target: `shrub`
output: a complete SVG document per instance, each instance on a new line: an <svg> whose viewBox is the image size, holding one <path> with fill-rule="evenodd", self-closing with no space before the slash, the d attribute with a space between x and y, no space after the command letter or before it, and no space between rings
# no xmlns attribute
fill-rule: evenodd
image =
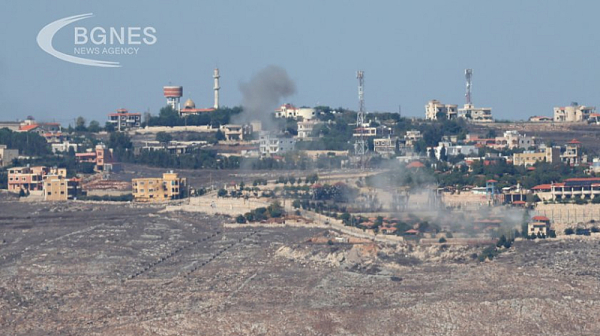
<svg viewBox="0 0 600 336"><path fill-rule="evenodd" d="M443 237L441 237L438 242L441 243L445 243L448 241Z"/></svg>
<svg viewBox="0 0 600 336"><path fill-rule="evenodd" d="M573 228L568 228L564 230L565 235L573 235L575 233Z"/></svg>
<svg viewBox="0 0 600 336"><path fill-rule="evenodd" d="M227 195L227 191L224 189L219 189L218 193L218 197L225 197Z"/></svg>
<svg viewBox="0 0 600 336"><path fill-rule="evenodd" d="M246 218L242 215L238 215L236 218L236 222L240 224L242 224L246 223Z"/></svg>

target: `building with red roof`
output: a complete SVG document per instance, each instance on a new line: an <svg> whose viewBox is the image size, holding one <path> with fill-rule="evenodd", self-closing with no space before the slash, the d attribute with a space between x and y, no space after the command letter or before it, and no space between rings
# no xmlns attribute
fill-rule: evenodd
<svg viewBox="0 0 600 336"><path fill-rule="evenodd" d="M586 199L592 199L600 196L600 177L588 177L586 178L570 178L566 179L561 183L544 184L535 186L531 190L543 200L550 200L573 199L579 198Z"/></svg>
<svg viewBox="0 0 600 336"><path fill-rule="evenodd" d="M415 169L420 168L424 168L425 166L422 162L418 161L413 161L406 165L406 168L411 168Z"/></svg>
<svg viewBox="0 0 600 336"><path fill-rule="evenodd" d="M18 132L29 132L36 133L40 135L45 138L47 142L52 143L59 143L63 141L63 136L61 132L61 126L59 123L51 122L36 122L33 117L28 117L25 121L21 123Z"/></svg>
<svg viewBox="0 0 600 336"><path fill-rule="evenodd" d="M565 146L565 150L561 156L561 161L566 164L573 166L579 165L581 162L581 151L582 143L576 139L572 139L571 141L567 142Z"/></svg>

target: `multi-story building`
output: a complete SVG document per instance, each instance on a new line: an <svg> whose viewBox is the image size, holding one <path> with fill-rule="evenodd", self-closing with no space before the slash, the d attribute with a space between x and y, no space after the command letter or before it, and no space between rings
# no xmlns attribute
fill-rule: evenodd
<svg viewBox="0 0 600 336"><path fill-rule="evenodd" d="M259 145L259 149L261 156L266 156L282 154L286 152L294 149L295 143L295 139L277 136L274 135L269 132L261 132L260 135Z"/></svg>
<svg viewBox="0 0 600 336"><path fill-rule="evenodd" d="M425 112L426 120L437 120L441 117L447 119L455 119L458 114L457 109L457 105L449 104L444 104L436 100L430 100L425 107Z"/></svg>
<svg viewBox="0 0 600 336"><path fill-rule="evenodd" d="M526 151L522 153L517 153L513 154L513 165L521 165L528 166L533 165L538 162L544 162L553 163L560 162L561 148L556 146L552 147L546 147L545 149L537 151Z"/></svg>
<svg viewBox="0 0 600 336"><path fill-rule="evenodd" d="M445 156L450 157L461 155L461 154L466 156L471 155L477 154L479 151L477 147L473 145L456 145L449 142L439 142L438 147L429 147L428 150L429 152L433 151L436 158L439 160L442 158L442 151L445 150Z"/></svg>
<svg viewBox="0 0 600 336"><path fill-rule="evenodd" d="M275 111L275 118L292 118L296 120L302 119L303 121L307 121L316 118L316 110L313 108L297 108L293 105L288 103L281 106Z"/></svg>
<svg viewBox="0 0 600 336"><path fill-rule="evenodd" d="M8 169L8 191L19 192L20 190L29 191L43 190L43 180L46 175L54 175L66 177L66 169L60 168L50 168L43 166L37 166L33 167L16 167Z"/></svg>
<svg viewBox="0 0 600 336"><path fill-rule="evenodd" d="M219 129L223 134L224 135L226 140L229 141L239 141L244 140L244 135L248 135L247 130L248 132L248 128L241 125L228 124L226 125L221 125Z"/></svg>
<svg viewBox="0 0 600 336"><path fill-rule="evenodd" d="M77 150L78 152L78 144L76 143L72 143L68 141L64 141L60 143L55 143L51 144L52 152L55 153L59 153L68 152L72 148L76 154Z"/></svg>
<svg viewBox="0 0 600 336"><path fill-rule="evenodd" d="M536 146L535 137L528 136L525 134L521 134L517 132L519 131L514 130L504 131L503 137L496 138L496 145L502 145L511 149L519 148L528 149Z"/></svg>
<svg viewBox="0 0 600 336"><path fill-rule="evenodd" d="M384 125L380 125L376 127L372 127L366 123L361 127L354 128L353 137L360 137L361 135L365 137L374 137L381 136L379 137L389 136L393 133L393 129L389 127Z"/></svg>
<svg viewBox="0 0 600 336"><path fill-rule="evenodd" d="M93 151L88 152L84 153L76 153L76 161L82 163L95 163L94 170L97 171L114 171L113 167L117 166L116 160L113 154L113 150L108 148L103 144L98 144Z"/></svg>
<svg viewBox="0 0 600 336"><path fill-rule="evenodd" d="M378 138L373 140L374 147L374 151L384 157L392 157L396 154L398 139L396 138L389 137L387 138Z"/></svg>
<svg viewBox="0 0 600 336"><path fill-rule="evenodd" d="M181 198L185 196L187 184L186 178L179 177L177 173L170 172L168 173L164 173L162 178L143 178L133 179L132 182L133 194L135 201L142 202L161 202Z"/></svg>
<svg viewBox="0 0 600 336"><path fill-rule="evenodd" d="M591 107L579 105L574 101L570 106L562 107L554 107L554 122L577 122L586 121L589 117L589 116L595 112L595 107Z"/></svg>
<svg viewBox="0 0 600 336"><path fill-rule="evenodd" d="M406 144L407 147L413 147L415 142L417 142L423 138L423 136L419 130L409 130L411 131L407 131L404 137Z"/></svg>
<svg viewBox="0 0 600 336"><path fill-rule="evenodd" d="M315 127L318 123L314 121L303 121L297 123L298 127L298 138L303 139L307 139L312 138L313 131Z"/></svg>
<svg viewBox="0 0 600 336"><path fill-rule="evenodd" d="M581 143L577 140L573 139L565 144L565 150L561 157L562 162L569 165L578 165L582 162Z"/></svg>
<svg viewBox="0 0 600 336"><path fill-rule="evenodd" d="M62 133L60 123L48 122L39 123L35 121L33 117L29 117L21 123L18 132L26 132L37 133L46 139L47 143L58 143L63 141L64 137Z"/></svg>
<svg viewBox="0 0 600 336"><path fill-rule="evenodd" d="M547 221L537 221L533 221L528 223L528 235L536 235L534 236L542 235L547 237L550 232L550 224L549 220ZM538 217L547 218L543 216L536 216Z"/></svg>
<svg viewBox="0 0 600 336"><path fill-rule="evenodd" d="M458 109L458 116L469 120L475 122L493 122L492 109L490 108L478 108L471 104L465 104L462 109Z"/></svg>
<svg viewBox="0 0 600 336"><path fill-rule="evenodd" d="M65 176L61 175L52 174L44 176L43 180L44 188L44 201L65 201L70 199L74 199L79 193L79 180L75 178L70 179Z"/></svg>
<svg viewBox="0 0 600 336"><path fill-rule="evenodd" d="M5 167L11 165L13 160L19 157L19 153L18 149L8 149L6 145L0 145L0 168Z"/></svg>
<svg viewBox="0 0 600 336"><path fill-rule="evenodd" d="M585 199L591 199L600 196L600 178L596 177L591 177L589 178L570 178L561 183L544 184L533 187L532 190L543 200L549 200L572 199L578 198Z"/></svg>
<svg viewBox="0 0 600 336"><path fill-rule="evenodd" d="M108 122L114 125L116 130L125 130L140 127L141 123L141 113L129 113L127 109L121 108L116 111L116 113L110 113L109 115Z"/></svg>

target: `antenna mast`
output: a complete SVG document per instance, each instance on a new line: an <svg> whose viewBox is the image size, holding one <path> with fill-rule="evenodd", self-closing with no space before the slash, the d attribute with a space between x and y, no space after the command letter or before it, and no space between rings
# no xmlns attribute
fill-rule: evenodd
<svg viewBox="0 0 600 336"><path fill-rule="evenodd" d="M361 169L364 169L365 165L365 155L367 151L367 144L364 137L364 124L366 112L365 110L364 95L364 71L360 70L357 71L358 87L359 109L357 115L357 122L356 124L359 131L359 135L355 141L354 148L355 146L355 154L358 158Z"/></svg>

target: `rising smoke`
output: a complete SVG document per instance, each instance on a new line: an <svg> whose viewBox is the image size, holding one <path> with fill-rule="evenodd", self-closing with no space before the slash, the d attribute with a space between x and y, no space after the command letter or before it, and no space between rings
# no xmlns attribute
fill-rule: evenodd
<svg viewBox="0 0 600 336"><path fill-rule="evenodd" d="M244 111L235 122L242 123L258 120L262 122L262 128L268 130L272 130L274 126L272 119L272 114L282 99L288 97L296 92L296 85L290 78L286 70L278 66L270 65L256 73L249 82L239 84L239 88L243 96L242 104Z"/></svg>

